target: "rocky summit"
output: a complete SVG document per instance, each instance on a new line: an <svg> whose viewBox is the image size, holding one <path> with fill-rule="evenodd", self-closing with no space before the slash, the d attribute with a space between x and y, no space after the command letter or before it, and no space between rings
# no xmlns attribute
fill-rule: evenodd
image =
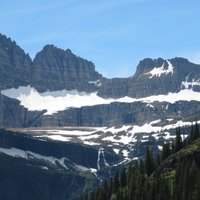
<svg viewBox="0 0 200 200"><path fill-rule="evenodd" d="M45 188L43 183L36 186L31 183L23 186L22 188L14 187L12 197L25 190L29 191L32 187L39 194L42 187L46 191L43 197L37 197L40 199L71 199L79 193L83 192L100 183L104 177L110 175L111 171L123 163L133 162L144 155L144 150L147 145L152 146L152 151L157 152L165 141L172 140L175 136L174 128L182 127L182 138L187 137L190 125L195 121L200 122L200 65L192 63L186 59L178 57L166 60L161 58L155 59L147 58L139 62L135 73L126 78L118 78L108 79L96 71L93 63L75 55L69 49L65 50L58 48L53 45L47 45L37 54L33 60L13 41L0 33L0 129L0 156L2 161L0 167L4 172L0 184L4 186L22 184L18 182L22 170L13 175L11 168L4 169L10 163L15 163L16 169L24 169L26 174L30 174L33 178L38 171L49 183ZM54 184L54 180L59 181L63 196L59 196L61 191ZM57 196L51 198L51 188L55 188ZM63 187L65 180L69 180L70 184ZM7 199L6 190L0 194ZM24 192L22 199L30 199ZM41 178L34 178L35 184ZM27 177L23 176L24 180L29 183ZM70 187L72 187L72 192L69 196ZM10 174L9 179L6 178L6 174ZM78 183L81 188L76 189Z"/></svg>
<svg viewBox="0 0 200 200"><path fill-rule="evenodd" d="M56 47L52 45L46 45L41 52L38 53L33 61L32 71L31 84L34 88L41 92L44 92L48 90L53 91L65 89L68 90L74 90L90 92L97 90L97 85L91 83L94 81L99 80L103 77L99 73L95 71L95 67L93 63L81 58L74 55L69 49L65 51Z"/></svg>

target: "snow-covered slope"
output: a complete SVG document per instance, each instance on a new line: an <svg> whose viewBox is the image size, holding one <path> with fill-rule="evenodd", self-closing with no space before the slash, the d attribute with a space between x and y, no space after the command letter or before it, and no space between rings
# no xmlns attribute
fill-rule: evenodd
<svg viewBox="0 0 200 200"><path fill-rule="evenodd" d="M162 66L157 68L158 67L154 67L150 72L146 73L152 75L148 78L153 78L154 76L159 77L163 74L166 75L170 73L171 73L172 76L173 72L173 65L169 62L171 61L167 60L167 65L168 63L167 69L164 68L164 64L163 62Z"/></svg>
<svg viewBox="0 0 200 200"><path fill-rule="evenodd" d="M169 93L165 95L156 95L150 96L143 98L132 98L127 96L120 98L116 99L110 98L104 98L97 96L97 92L89 93L83 92L79 92L75 90L69 91L65 90L40 93L35 89L29 86L25 87L13 88L6 90L2 90L0 93L10 98L18 99L21 105L31 111L36 111L47 110L46 115L50 115L55 113L59 111L62 111L69 108L78 108L86 106L91 106L103 104L109 104L113 102L121 102L125 103L140 102L148 103L149 104L155 102L163 102L174 103L178 101L200 101L200 92L193 91L191 87L195 85L200 85L200 82L190 82L183 82L182 84L185 88L176 93Z"/></svg>
<svg viewBox="0 0 200 200"><path fill-rule="evenodd" d="M141 126L135 125L123 125L120 127L53 127L51 129L47 128L38 128L18 129L18 131L31 134L33 137L47 141L49 140L58 141L62 141L68 143L72 143L83 144L89 146L95 147L99 149L106 148L104 149L110 148L117 154L122 156L124 158L120 162L124 162L132 160L142 156L141 152L137 152L138 144L142 149L148 143L152 145L153 144L155 148L160 149L164 142L175 138L175 129L178 127L186 128L191 126L192 122L187 122L179 121L175 122L171 119L168 119L168 125L163 126L160 124L161 120L152 121ZM182 132L182 138L186 138L188 136L188 132ZM102 150L98 152L102 153ZM200 123L200 121L197 122Z"/></svg>

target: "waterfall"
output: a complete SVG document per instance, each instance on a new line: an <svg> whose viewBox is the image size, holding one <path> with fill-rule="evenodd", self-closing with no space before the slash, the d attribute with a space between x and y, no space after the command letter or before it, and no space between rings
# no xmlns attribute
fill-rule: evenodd
<svg viewBox="0 0 200 200"><path fill-rule="evenodd" d="M101 147L98 151L97 167L98 170L102 169L101 168L100 164L101 160L101 156L103 160L103 164L105 167L109 167L109 165L105 158L104 150L105 149Z"/></svg>

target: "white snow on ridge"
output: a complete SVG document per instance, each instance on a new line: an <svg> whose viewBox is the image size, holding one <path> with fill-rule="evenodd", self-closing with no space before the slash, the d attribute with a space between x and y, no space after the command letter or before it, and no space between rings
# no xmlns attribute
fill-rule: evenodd
<svg viewBox="0 0 200 200"><path fill-rule="evenodd" d="M176 127L189 126L193 123L189 122L177 121L176 123L167 125L162 127L160 126L151 126L156 123L156 121L157 121L158 124L159 120L157 120L152 122L144 124L145 125L139 126L135 125L133 126L133 130L131 130L135 133L145 133L158 132L162 132L162 130L166 130L175 129ZM200 121L199 122L200 124Z"/></svg>
<svg viewBox="0 0 200 200"><path fill-rule="evenodd" d="M187 76L185 81L182 81L182 87L183 85L185 89L189 89L194 87L192 86L200 86L200 80L196 80L196 82L193 78L192 82L190 82L186 79L188 79Z"/></svg>
<svg viewBox="0 0 200 200"><path fill-rule="evenodd" d="M56 162L60 163L64 168L69 169L65 166L64 161L67 158L64 158L64 157L60 159L54 158L56 157L45 156L35 153L34 153L30 151L26 151L19 149L15 148L11 148L7 149L8 148L1 148L0 146L0 153L3 153L10 156L15 157L19 157L27 159L34 158L42 160L49 162L53 164L56 164Z"/></svg>
<svg viewBox="0 0 200 200"><path fill-rule="evenodd" d="M71 138L69 137L64 137L60 135L46 135L44 136L53 140L61 141L65 141L66 142L67 141L71 141Z"/></svg>
<svg viewBox="0 0 200 200"><path fill-rule="evenodd" d="M128 157L129 153L127 150L123 150L122 152L124 157L125 157L126 160L129 160L129 155Z"/></svg>
<svg viewBox="0 0 200 200"><path fill-rule="evenodd" d="M11 98L18 99L24 107L31 111L36 111L47 110L46 115L50 115L55 113L59 111L62 111L69 108L74 107L78 108L86 106L91 106L103 104L109 104L113 102L123 102L127 103L138 102L143 102L149 104L157 101L160 102L165 102L174 103L181 100L186 101L200 101L200 92L196 92L191 89L183 89L176 93L169 93L166 95L156 95L143 98L137 98L139 99L128 97L126 96L118 99L114 99L110 98L105 99L97 95L97 92L89 93L83 92L79 92L75 90L69 91L66 90L40 93L32 87L28 86L26 87L20 87L17 89L14 88L6 90L2 90L1 93L6 96Z"/></svg>
<svg viewBox="0 0 200 200"><path fill-rule="evenodd" d="M166 69L164 68L164 64L163 62L162 66L157 68L157 67L154 68L149 72L146 74L150 74L152 75L148 78L153 78L154 76L159 77L163 74L167 74L172 73L173 75L173 65L169 62L171 61L167 60L166 61L168 64L168 68Z"/></svg>
<svg viewBox="0 0 200 200"><path fill-rule="evenodd" d="M185 89L180 91L176 93L169 93L166 95L158 95L150 96L145 98L141 98L140 100L146 103L150 103L158 101L159 102L163 102L174 103L178 101L190 101L194 100L195 101L200 101L200 92L193 91L192 89Z"/></svg>
<svg viewBox="0 0 200 200"><path fill-rule="evenodd" d="M158 139L161 137L166 138L164 139L174 138L174 136L171 136L169 132L165 131L165 135L164 136L160 136L160 133L163 133L164 130L168 130L176 128L176 127L189 126L191 125L191 122L187 122L179 121L173 124L167 125L163 127L159 126L156 126L155 124L160 122L160 120L156 120L149 123L147 123L141 126L136 125L130 126L125 126L125 125L121 128L112 127L108 129L102 130L104 132L108 131L113 133L113 136L108 136L101 139L103 141L105 141L115 143L120 143L126 145L133 142L133 143L137 141L135 138L135 134L140 133L154 133L152 136ZM120 134L122 129L126 132L125 135L118 134L119 132ZM150 136L148 135L143 137L146 139ZM91 134L90 140L91 139L93 139ZM97 139L97 137L93 138L96 139ZM200 122L200 121L198 122L199 124ZM83 138L82 138L83 140L85 139Z"/></svg>
<svg viewBox="0 0 200 200"><path fill-rule="evenodd" d="M93 130L91 131L79 130L48 130L48 133L51 134L55 134L69 136L73 135L74 136L86 136L90 135L95 132L97 131Z"/></svg>
<svg viewBox="0 0 200 200"><path fill-rule="evenodd" d="M63 91L47 92L41 93L37 92L37 90L28 86L26 87L20 87L17 89L12 88L12 89L5 90L1 91L2 94L11 98L14 98L19 100L23 106L29 110L33 111L36 110L40 111L45 109L47 110L46 115L50 114L50 115L59 111L61 111L71 107L76 107L91 106L101 104L108 104L112 102L114 100L110 99L104 99L100 97L97 96L96 92L93 93L79 92L75 90L71 91L61 90Z"/></svg>
<svg viewBox="0 0 200 200"><path fill-rule="evenodd" d="M121 143L125 145L128 144L133 141L133 135L129 135L131 136L120 136L120 137L116 139L115 137L111 136L106 137L101 140L103 141L109 141L115 143Z"/></svg>
<svg viewBox="0 0 200 200"><path fill-rule="evenodd" d="M102 86L101 85L101 84L100 80L95 80L97 81L90 81L87 83L92 84L93 84L97 86L98 87Z"/></svg>

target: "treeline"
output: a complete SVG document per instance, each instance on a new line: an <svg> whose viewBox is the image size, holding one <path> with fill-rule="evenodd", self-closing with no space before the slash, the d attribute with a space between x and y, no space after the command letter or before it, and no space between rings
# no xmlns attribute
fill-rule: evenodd
<svg viewBox="0 0 200 200"><path fill-rule="evenodd" d="M200 133L198 124L197 122L193 125L192 123L191 127L191 131L188 137L183 140L182 140L180 127L178 128L176 128L176 137L174 141L170 143L171 142L168 142L163 145L163 149L162 152L157 156L161 156L161 161L165 160L168 157L172 154L176 153L177 152L183 148L188 146L189 145L198 138L200 137Z"/></svg>
<svg viewBox="0 0 200 200"><path fill-rule="evenodd" d="M180 128L176 128L176 136L175 140L171 143L166 143L163 147L163 151L158 154L157 156L153 156L151 151L149 147L146 148L146 153L144 159L139 161L136 165L127 167L128 169L123 166L120 171L116 173L114 177L110 179L105 181L101 186L94 191L88 193L78 198L77 200L199 200L200 196L200 158L193 156L185 157L177 163L173 169L168 169L166 165L163 170L158 170L158 168L163 161L171 155L177 152L183 148L191 144L195 140L200 137L200 134L198 125L197 123L191 126L191 133L189 137L182 141Z"/></svg>

